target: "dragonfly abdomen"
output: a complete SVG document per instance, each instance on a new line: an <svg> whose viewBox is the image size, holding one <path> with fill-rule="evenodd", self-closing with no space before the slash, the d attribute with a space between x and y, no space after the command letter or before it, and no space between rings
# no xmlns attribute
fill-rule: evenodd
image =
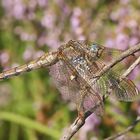
<svg viewBox="0 0 140 140"><path fill-rule="evenodd" d="M57 53L53 52L54 53L47 53L43 55L39 58L30 62L27 64L22 65L8 70L1 73L0 74L0 80L5 79L7 79L11 77L16 76L23 73L28 72L33 70L38 69L42 67L44 67L52 65L57 62Z"/></svg>

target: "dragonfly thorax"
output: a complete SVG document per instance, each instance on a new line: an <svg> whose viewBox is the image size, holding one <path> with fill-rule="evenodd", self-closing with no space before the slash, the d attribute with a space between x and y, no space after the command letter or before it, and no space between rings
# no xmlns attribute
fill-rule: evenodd
<svg viewBox="0 0 140 140"><path fill-rule="evenodd" d="M77 68L84 73L86 71L90 71L90 68L88 63L85 58L81 56L77 56L77 57L72 58L72 60L71 60L75 68L76 67Z"/></svg>

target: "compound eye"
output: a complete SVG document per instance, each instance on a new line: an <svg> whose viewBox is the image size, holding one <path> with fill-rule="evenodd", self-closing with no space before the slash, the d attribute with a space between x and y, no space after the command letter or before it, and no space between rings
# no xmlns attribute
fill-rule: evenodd
<svg viewBox="0 0 140 140"><path fill-rule="evenodd" d="M90 47L90 51L95 52L95 53L98 52L99 49L97 44L92 44Z"/></svg>

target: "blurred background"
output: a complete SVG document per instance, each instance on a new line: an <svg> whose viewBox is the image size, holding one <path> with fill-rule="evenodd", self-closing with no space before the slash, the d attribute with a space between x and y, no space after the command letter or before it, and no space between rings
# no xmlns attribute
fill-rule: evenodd
<svg viewBox="0 0 140 140"><path fill-rule="evenodd" d="M59 0L0 0L0 71L5 70L20 64L26 63L40 56L45 52L56 49L63 43L64 43L71 39L80 40L88 40L98 42L98 43L111 48L118 48L124 50L140 42L140 0ZM41 69L7 80L1 81L0 86L0 140L57 140L69 125L73 122L77 115L76 110L71 103L65 101L51 80L47 69ZM86 123L74 137L73 140L97 140L103 139L111 135L123 130L135 120L136 116L140 114L140 102L125 103L110 99L106 102L105 109L105 113L102 118L92 115L86 120ZM140 124L138 124L133 131L128 133L125 137L128 139L140 139ZM132 73L130 77L140 89L140 81L139 66Z"/></svg>

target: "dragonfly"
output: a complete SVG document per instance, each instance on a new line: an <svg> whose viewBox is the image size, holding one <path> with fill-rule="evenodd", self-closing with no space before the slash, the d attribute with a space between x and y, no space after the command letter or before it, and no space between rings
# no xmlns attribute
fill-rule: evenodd
<svg viewBox="0 0 140 140"><path fill-rule="evenodd" d="M0 79L5 79L27 72L43 67L49 67L51 76L56 86L64 97L74 103L75 103L77 108L79 117L83 117L85 113L89 111L91 112L93 111L96 115L100 115L104 113L104 108L103 97L109 94L114 95L118 100L125 101L133 101L137 99L139 95L139 92L134 83L130 80L126 78L120 79L120 75L113 69L109 70L100 77L93 76L100 71L105 67L107 63L105 60L106 58L113 59L111 54L118 55L122 52L119 50L108 48L105 47L96 43L92 43L84 41L79 41L71 40L65 44L61 45L56 52L50 52L45 54L39 58L28 63L11 69L0 73ZM102 104L93 110L93 109L97 104L99 102Z"/></svg>
<svg viewBox="0 0 140 140"><path fill-rule="evenodd" d="M120 79L119 78L119 74L116 73L114 69L111 69L100 77L95 78L94 75L104 68L106 64L105 59L113 53L118 55L122 52L119 50L107 48L96 43L87 43L84 41L75 41L71 40L65 45L60 48L60 51L62 48L60 61L51 67L50 72L54 80L57 87L61 93L77 105L78 112L79 114L77 115L81 116L88 111L92 111L92 108L94 108L100 100L101 104L101 106L100 106L94 110L95 114L99 115L103 114L104 111L103 100L104 95L109 94L111 89L112 96L113 94L118 100L123 101L133 101L137 99L139 95L139 91L138 90L132 81L126 78Z"/></svg>

